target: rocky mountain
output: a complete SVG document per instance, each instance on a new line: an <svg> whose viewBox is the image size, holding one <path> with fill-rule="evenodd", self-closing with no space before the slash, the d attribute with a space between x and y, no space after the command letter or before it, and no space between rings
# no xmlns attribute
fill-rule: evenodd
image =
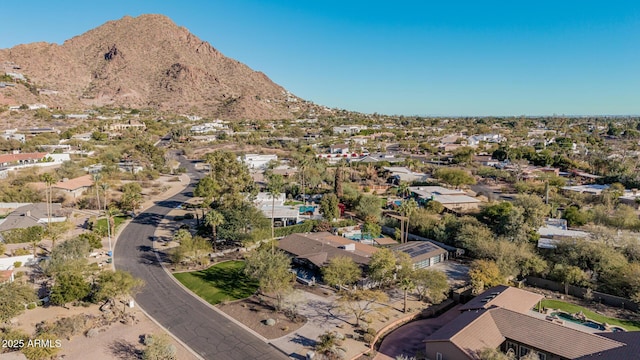
<svg viewBox="0 0 640 360"><path fill-rule="evenodd" d="M305 110L306 102L292 95L261 72L254 71L242 63L226 57L213 47L162 15L141 15L108 22L94 29L66 41L61 45L41 42L15 46L10 49L0 49L0 61L5 73L23 74L29 82L0 88L0 104L18 104L41 103L65 109L81 109L93 106L121 106L135 108L155 108L161 110L204 115L229 119L267 119L290 118Z"/></svg>

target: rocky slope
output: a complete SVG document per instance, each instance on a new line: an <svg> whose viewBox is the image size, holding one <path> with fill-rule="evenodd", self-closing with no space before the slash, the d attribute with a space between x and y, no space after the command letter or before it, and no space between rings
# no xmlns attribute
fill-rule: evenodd
<svg viewBox="0 0 640 360"><path fill-rule="evenodd" d="M226 57L213 47L162 15L142 15L108 22L94 29L66 41L61 45L46 43L33 43L0 50L0 63L6 72L16 72L24 74L32 85L31 91L22 86L0 88L0 102L17 104L41 102L50 106L68 109L79 109L95 106L120 106L138 108L153 108L181 113L192 113L229 119L267 119L292 118L306 106L304 101L288 93L262 73L254 71L242 63Z"/></svg>

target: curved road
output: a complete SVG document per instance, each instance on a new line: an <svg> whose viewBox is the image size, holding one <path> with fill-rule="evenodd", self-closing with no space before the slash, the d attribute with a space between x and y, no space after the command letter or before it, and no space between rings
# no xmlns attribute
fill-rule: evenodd
<svg viewBox="0 0 640 360"><path fill-rule="evenodd" d="M162 218L172 209L189 199L198 176L192 163L182 160L183 165L188 169L192 182L180 193L167 200L159 202L139 215L122 230L114 250L114 260L116 268L128 271L135 276L143 279L146 285L135 298L136 302L153 318L197 353L205 359L239 360L252 359L270 360L275 359L286 359L286 356L210 308L178 285L162 267L154 251L152 242L155 230Z"/></svg>

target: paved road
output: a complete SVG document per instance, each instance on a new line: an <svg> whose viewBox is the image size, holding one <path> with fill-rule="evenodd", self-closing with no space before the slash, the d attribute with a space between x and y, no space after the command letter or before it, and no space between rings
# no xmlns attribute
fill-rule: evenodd
<svg viewBox="0 0 640 360"><path fill-rule="evenodd" d="M135 298L138 305L163 326L205 359L236 360L254 359L267 360L288 358L281 353L207 306L187 292L172 280L158 262L152 243L155 230L161 220L169 211L188 199L193 189L194 181L184 191L165 201L160 202L139 215L127 226L122 231L115 246L114 259L117 268L131 272L135 276L143 279L147 284ZM199 177L191 163L184 163L193 179Z"/></svg>

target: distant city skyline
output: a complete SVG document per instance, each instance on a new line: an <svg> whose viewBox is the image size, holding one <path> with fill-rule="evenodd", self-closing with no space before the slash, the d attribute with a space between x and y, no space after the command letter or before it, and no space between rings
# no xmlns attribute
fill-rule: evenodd
<svg viewBox="0 0 640 360"><path fill-rule="evenodd" d="M164 14L226 55L262 72L295 95L324 106L368 113L432 116L640 115L640 3L629 1L483 1L436 2L432 1L330 1L312 2L281 0L192 1L164 2L146 0L98 2L33 0L13 3L0 23L0 48L9 48L19 44L42 41L60 43L111 20L151 13Z"/></svg>

